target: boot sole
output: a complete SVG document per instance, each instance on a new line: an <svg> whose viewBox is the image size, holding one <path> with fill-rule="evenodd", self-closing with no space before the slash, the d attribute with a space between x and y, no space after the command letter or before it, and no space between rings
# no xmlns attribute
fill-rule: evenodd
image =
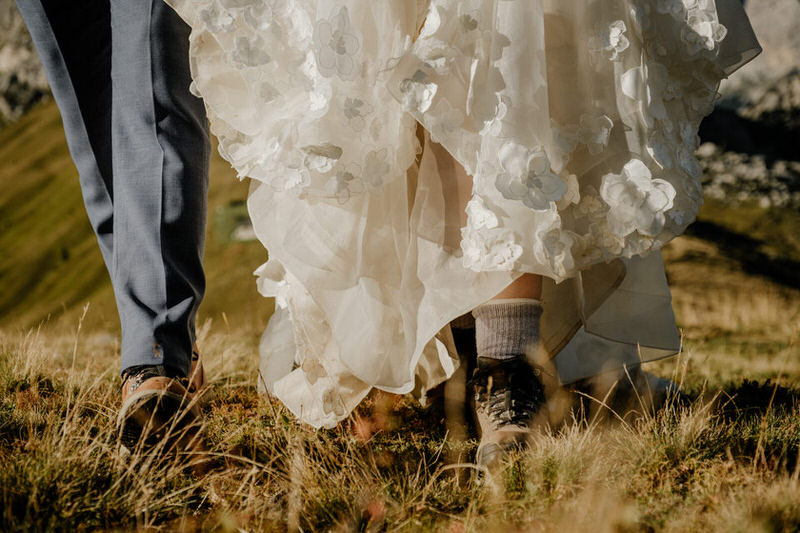
<svg viewBox="0 0 800 533"><path fill-rule="evenodd" d="M135 393L128 398L121 408L117 420L117 424L121 445L132 453L138 446L143 450L148 450L162 443L168 449L178 447L191 450L197 442L200 428L200 413L197 406L188 395L179 395L168 391L148 390Z"/></svg>
<svg viewBox="0 0 800 533"><path fill-rule="evenodd" d="M527 444L523 441L512 441L501 444L497 443L490 443L479 447L476 453L475 463L479 466L487 468L491 470L499 466L508 455L512 453L521 451L527 448Z"/></svg>

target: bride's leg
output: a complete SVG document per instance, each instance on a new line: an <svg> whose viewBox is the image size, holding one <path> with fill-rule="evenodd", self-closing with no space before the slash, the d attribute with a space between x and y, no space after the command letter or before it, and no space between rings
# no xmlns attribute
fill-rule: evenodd
<svg viewBox="0 0 800 533"><path fill-rule="evenodd" d="M531 428L545 399L543 384L530 364L528 354L536 355L539 339L539 323L542 312L541 298L542 276L525 273L490 300L472 311L471 316L465 315L451 322L455 338L470 336L475 341L470 352L472 360L467 365L475 367L470 395L475 397L475 418L482 437L475 462L490 467L502 459L508 450L524 445L531 433ZM472 194L472 179L461 165L439 144L431 143L431 148L435 154L439 173L450 195L455 195L458 202L461 227L466 223L466 206Z"/></svg>
<svg viewBox="0 0 800 533"><path fill-rule="evenodd" d="M449 196L454 196L456 200L453 205L457 206L460 225L462 227L467 223L466 206L472 195L473 183L472 177L468 174L462 165L452 157L442 145L431 140L428 145L435 157L437 169Z"/></svg>
<svg viewBox="0 0 800 533"><path fill-rule="evenodd" d="M542 275L525 274L518 278L499 293L493 299L500 299L521 298L534 299L538 300L541 298L542 286Z"/></svg>
<svg viewBox="0 0 800 533"><path fill-rule="evenodd" d="M451 185L450 190L455 193L459 210L461 226L466 225L466 206L472 194L473 183L472 178L466 171L463 166L450 155L443 146L431 141L430 146L436 157L437 167L440 173ZM542 276L526 273L510 284L492 299L524 298L539 299L541 296Z"/></svg>

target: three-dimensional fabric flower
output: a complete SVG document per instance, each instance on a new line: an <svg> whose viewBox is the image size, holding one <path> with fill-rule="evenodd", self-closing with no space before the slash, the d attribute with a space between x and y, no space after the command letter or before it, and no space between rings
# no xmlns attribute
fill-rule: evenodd
<svg viewBox="0 0 800 533"><path fill-rule="evenodd" d="M621 20L616 20L607 27L598 30L594 36L589 39L589 49L594 52L603 52L609 60L616 61L621 53L629 47L629 41L624 34L627 29L625 23Z"/></svg>
<svg viewBox="0 0 800 533"><path fill-rule="evenodd" d="M541 147L531 149L513 142L508 142L501 147L499 154L499 158L503 171L496 177L496 187L505 198L517 200L534 210L545 210L549 209L551 201L559 201L567 191L567 186L557 175L552 172L548 156Z"/></svg>
<svg viewBox="0 0 800 533"><path fill-rule="evenodd" d="M665 214L672 206L677 192L670 183L662 179L653 179L650 171L644 163L637 159L632 159L623 168L621 174L607 174L603 177L600 193L602 198L610 207L607 217L608 225L611 232L620 237L624 237L635 231L643 235L654 236L661 232L665 223Z"/></svg>
<svg viewBox="0 0 800 533"><path fill-rule="evenodd" d="M588 151L593 155L600 154L608 143L610 133L615 123L606 115L595 116L584 114L580 118L580 122L578 132L578 140L587 146Z"/></svg>
<svg viewBox="0 0 800 533"><path fill-rule="evenodd" d="M315 27L313 36L315 45L317 64L321 74L327 78L336 75L343 80L355 80L359 71L359 67L356 56L360 48L360 43L356 30L352 26L347 8L343 6L339 11L328 20L320 20Z"/></svg>
<svg viewBox="0 0 800 533"><path fill-rule="evenodd" d="M327 191L329 195L336 197L340 204L344 204L349 200L351 196L363 192L364 188L360 175L362 170L358 164L351 163L346 165L340 165L335 172L333 177L327 183Z"/></svg>

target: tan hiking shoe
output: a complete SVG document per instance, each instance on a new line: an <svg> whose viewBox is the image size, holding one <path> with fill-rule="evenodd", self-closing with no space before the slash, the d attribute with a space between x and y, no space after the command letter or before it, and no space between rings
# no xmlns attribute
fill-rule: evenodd
<svg viewBox="0 0 800 533"><path fill-rule="evenodd" d="M197 439L201 418L196 399L197 394L205 384L204 371L196 350L192 356L190 378L181 378L169 374L163 365L136 367L124 372L122 388L122 403L117 420L122 445L131 452L139 444L149 448L166 437L170 446L174 444L183 449L195 449L200 445Z"/></svg>
<svg viewBox="0 0 800 533"><path fill-rule="evenodd" d="M481 439L476 455L476 464L490 468L499 464L508 452L527 447L540 411L545 402L544 387L540 378L541 370L521 358L505 361L486 358L478 358L477 367L470 383L474 392L474 411Z"/></svg>

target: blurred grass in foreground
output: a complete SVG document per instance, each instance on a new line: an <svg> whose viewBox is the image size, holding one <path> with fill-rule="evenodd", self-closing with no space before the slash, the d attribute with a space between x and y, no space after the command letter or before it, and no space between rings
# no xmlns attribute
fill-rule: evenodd
<svg viewBox="0 0 800 533"><path fill-rule="evenodd" d="M254 347L226 328L205 324L200 338L212 380L205 411L211 458L220 469L196 475L173 456L119 455L114 426L118 398L117 351L89 335L55 336L33 331L26 335L0 334L0 529L6 531L72 529L257 530L414 531L539 531L796 531L800 525L800 375L780 370L781 357L763 358L762 365L778 382L743 381L730 370L748 365L749 356L694 347L662 368L685 378L684 387L695 400L689 408L674 407L635 423L570 421L552 434L544 435L492 484L470 464L477 443L448 441L437 411L427 412L407 398L375 393L337 430L316 432L295 422L279 404L255 393L252 357Z"/></svg>

